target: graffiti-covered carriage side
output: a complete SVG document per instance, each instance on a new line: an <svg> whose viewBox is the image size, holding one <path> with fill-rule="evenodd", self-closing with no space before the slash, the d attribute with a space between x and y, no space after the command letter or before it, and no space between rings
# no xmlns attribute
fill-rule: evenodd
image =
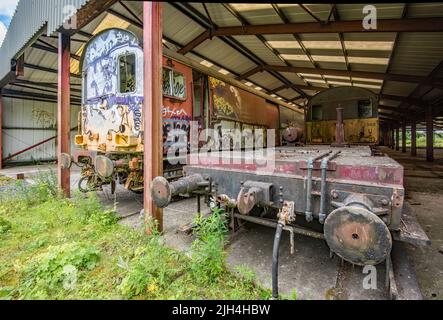
<svg viewBox="0 0 443 320"><path fill-rule="evenodd" d="M95 35L85 46L81 60L82 80L82 104L78 119L79 131L75 138L76 149L72 156L67 154L63 161L68 165L72 162L82 167L82 177L79 183L80 190L85 191L100 189L103 185L110 184L114 187L117 182L134 191L141 191L143 187L143 50L136 35L127 30L112 28ZM164 166L164 175L169 179L173 179L182 174L182 167L190 146L189 139L191 120L197 120L199 129L212 128L217 130L221 128L231 128L259 130L279 129L279 106L271 103L264 98L211 77L169 57L163 56L162 98L162 127ZM281 140L276 133L276 145Z"/></svg>
<svg viewBox="0 0 443 320"><path fill-rule="evenodd" d="M188 138L190 130L190 123L193 118L193 80L191 68L167 57L163 57L163 81L162 85L163 89L162 124L163 131L162 135L163 139L163 154L166 155L173 144L176 149L188 148Z"/></svg>
<svg viewBox="0 0 443 320"><path fill-rule="evenodd" d="M308 104L307 115L306 119L307 143L317 144L330 144L335 142L337 115L337 108L343 108L344 139L347 144L377 144L379 140L378 100L376 95L367 89L347 86L328 89L321 92L311 98Z"/></svg>
<svg viewBox="0 0 443 320"><path fill-rule="evenodd" d="M121 151L142 152L142 128L143 78L143 51L136 36L126 30L110 29L97 34L86 46L83 54L82 65L83 95L80 122L80 134L75 137L75 144L90 151L105 152L116 152Z"/></svg>
<svg viewBox="0 0 443 320"><path fill-rule="evenodd" d="M271 129L276 131L274 145L280 145L280 139L278 131L280 123L279 114L279 110L280 106L270 102L263 98L252 93L236 87L213 77L208 77L210 102L211 108L210 115L212 127L217 132L223 144L223 140L229 139L232 143L222 145L222 148L234 148L238 150L244 148L248 145L260 148L270 145L267 140L267 131ZM243 133L240 141L233 141L232 137L227 134L227 130L238 129Z"/></svg>

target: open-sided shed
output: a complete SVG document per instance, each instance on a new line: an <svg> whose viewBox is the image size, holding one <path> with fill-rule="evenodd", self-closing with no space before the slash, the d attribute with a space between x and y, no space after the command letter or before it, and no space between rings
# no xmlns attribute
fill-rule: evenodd
<svg viewBox="0 0 443 320"><path fill-rule="evenodd" d="M76 129L78 108L81 102L81 78L79 64L85 43L94 35L109 27L117 27L131 30L142 39L146 54L145 77L146 108L145 123L152 132L146 139L156 136L157 129L154 119L158 116L161 96L158 80L161 65L155 63L161 55L161 46L223 76L240 81L251 90L289 107L302 109L310 97L327 88L346 85L368 88L378 95L382 130L390 143L396 140L399 147L399 127L405 132L408 125L414 133L417 128L425 128L427 132L428 160L433 160L433 131L443 124L441 104L443 95L443 3L408 3L378 4L373 7L366 7L362 4L307 4L171 3L151 3L139 1L49 0L44 2L36 1L20 1L0 51L0 113L3 125L0 145L3 162L15 160L44 160L54 158L61 152L70 148L69 132ZM156 149L153 137L145 161L154 160L146 179L158 174ZM65 189L70 174L60 168L61 184ZM363 21L371 16L370 28L365 28ZM415 153L415 138L413 133L411 153ZM160 32L162 39L156 38Z"/></svg>

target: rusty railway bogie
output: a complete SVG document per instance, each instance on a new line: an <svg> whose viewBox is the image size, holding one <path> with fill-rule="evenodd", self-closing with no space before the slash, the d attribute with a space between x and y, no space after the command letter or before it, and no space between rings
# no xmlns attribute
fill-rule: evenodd
<svg viewBox="0 0 443 320"><path fill-rule="evenodd" d="M210 190L214 205L224 207L232 219L241 220L276 228L276 235L273 256L273 275L277 272L279 243L281 231L286 230L291 233L291 248L293 248L293 234L297 233L325 240L332 252L354 265L376 265L386 261L389 278L388 287L395 299L395 280L389 265L393 239L412 242L415 238L417 243L427 244L426 236L417 223L403 216L404 199L403 178L403 167L393 160L385 156L374 156L369 146L330 147L326 146L281 148L274 154L275 164L272 171L265 171L247 157L256 157L256 153L245 151L233 151L229 158L231 162L223 161L223 154L215 152L199 158L199 162L184 167L184 178L171 183L160 177L155 179L151 185L151 191L155 202L162 207L167 206L179 189L181 193L204 192ZM417 231L413 235L405 233L404 223L408 223ZM322 232L311 230L310 226L322 229ZM268 155L264 153L260 160L266 159ZM266 217L256 212L267 212ZM231 226L236 226L235 221L231 221ZM210 160L219 159L218 163ZM277 287L273 286L275 293Z"/></svg>

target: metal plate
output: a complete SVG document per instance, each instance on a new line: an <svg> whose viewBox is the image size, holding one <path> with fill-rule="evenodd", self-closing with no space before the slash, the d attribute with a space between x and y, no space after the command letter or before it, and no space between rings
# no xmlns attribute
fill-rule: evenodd
<svg viewBox="0 0 443 320"><path fill-rule="evenodd" d="M114 165L112 160L105 156L97 156L94 161L95 163L95 169L98 175L103 178L107 178L111 176L112 176L114 169Z"/></svg>
<svg viewBox="0 0 443 320"><path fill-rule="evenodd" d="M325 238L331 250L345 260L357 265L375 265L385 260L387 255L390 254L392 246L392 240L390 232L384 222L374 214L367 210L359 207L350 206L340 208L333 211L327 218L324 225L324 230Z"/></svg>
<svg viewBox="0 0 443 320"><path fill-rule="evenodd" d="M160 176L153 179L150 186L151 190L151 196L153 200L157 207L162 208L166 207L170 202L171 200L171 196L172 196L170 187L168 182L164 177Z"/></svg>
<svg viewBox="0 0 443 320"><path fill-rule="evenodd" d="M71 167L72 163L72 159L70 155L66 153L61 153L59 157L59 159L60 165L62 169L69 169Z"/></svg>

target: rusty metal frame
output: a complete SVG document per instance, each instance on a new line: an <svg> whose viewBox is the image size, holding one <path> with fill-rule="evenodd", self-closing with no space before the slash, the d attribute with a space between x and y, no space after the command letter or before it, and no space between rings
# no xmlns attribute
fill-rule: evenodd
<svg viewBox="0 0 443 320"><path fill-rule="evenodd" d="M71 104L70 90L70 36L63 33L59 33L58 54L58 90L57 123L58 134L57 157L60 160L61 154L64 153L70 154L70 102ZM58 185L60 189L64 192L65 196L70 197L70 168L62 168L61 161L57 161Z"/></svg>
<svg viewBox="0 0 443 320"><path fill-rule="evenodd" d="M152 227L152 219L156 224L158 231L163 231L163 213L162 209L156 207L152 200L150 192L150 183L154 177L162 175L163 167L162 152L157 152L162 149L161 127L162 115L161 111L162 101L162 8L162 2L149 2L145 1L143 4L143 34L144 66L144 82L143 86L144 98L143 104L144 132L143 138L144 142L144 209L146 232L149 233L153 232Z"/></svg>

